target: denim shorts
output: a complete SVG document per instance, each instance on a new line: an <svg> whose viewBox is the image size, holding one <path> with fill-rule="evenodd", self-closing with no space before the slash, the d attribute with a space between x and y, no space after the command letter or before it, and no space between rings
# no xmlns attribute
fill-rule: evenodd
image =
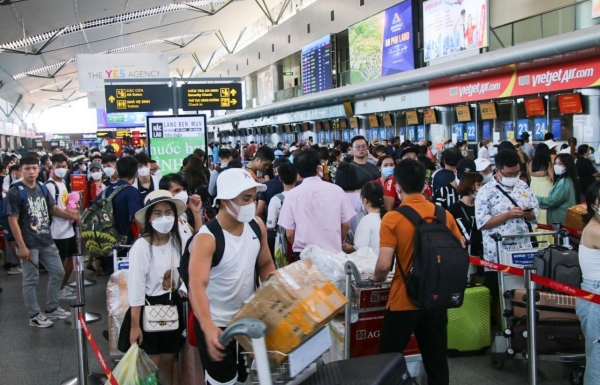
<svg viewBox="0 0 600 385"><path fill-rule="evenodd" d="M586 368L584 378L584 384L600 384L600 305L581 299L577 299L576 310L578 316L581 322L583 333L585 337L586 355ZM584 278L581 287L582 289L596 294L600 294L600 281L589 280Z"/></svg>

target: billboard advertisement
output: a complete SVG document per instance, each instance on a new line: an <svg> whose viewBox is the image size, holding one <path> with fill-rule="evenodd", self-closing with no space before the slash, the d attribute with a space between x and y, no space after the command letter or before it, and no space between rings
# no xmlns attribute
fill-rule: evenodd
<svg viewBox="0 0 600 385"><path fill-rule="evenodd" d="M350 83L357 83L414 69L414 57L412 9L410 0L406 0L365 20L353 25L348 28L350 52Z"/></svg>
<svg viewBox="0 0 600 385"><path fill-rule="evenodd" d="M593 0L592 3L592 18L596 18L600 17L600 0Z"/></svg>
<svg viewBox="0 0 600 385"><path fill-rule="evenodd" d="M510 72L474 79L455 82L451 84L429 85L430 105L458 104L466 102L536 94L600 86L600 62L594 57L575 61L554 64L533 68L518 68Z"/></svg>
<svg viewBox="0 0 600 385"><path fill-rule="evenodd" d="M197 147L207 152L207 140L206 119L206 115L190 115L186 116L147 116L147 132L148 144L151 158L157 162L164 175L179 172L184 158L191 154Z"/></svg>
<svg viewBox="0 0 600 385"><path fill-rule="evenodd" d="M146 121L146 116L153 116L152 112L121 113L106 113L106 110L102 109L96 109L97 119L97 128L122 128L145 127Z"/></svg>
<svg viewBox="0 0 600 385"><path fill-rule="evenodd" d="M258 99L259 105L265 105L274 102L274 89L273 72L271 68L269 68L264 71L257 73L257 87Z"/></svg>
<svg viewBox="0 0 600 385"><path fill-rule="evenodd" d="M489 25L488 11L489 7L489 0L430 0L423 3L424 56L425 61L429 61L464 51L488 47Z"/></svg>

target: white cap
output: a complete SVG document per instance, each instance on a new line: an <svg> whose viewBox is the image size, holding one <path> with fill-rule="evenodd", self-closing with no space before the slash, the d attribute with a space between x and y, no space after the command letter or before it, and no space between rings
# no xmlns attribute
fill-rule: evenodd
<svg viewBox="0 0 600 385"><path fill-rule="evenodd" d="M479 158L475 160L476 170L478 172L484 171L485 169L491 165L491 161L485 158Z"/></svg>
<svg viewBox="0 0 600 385"><path fill-rule="evenodd" d="M298 149L296 146L291 146L289 150L289 152L292 152Z"/></svg>
<svg viewBox="0 0 600 385"><path fill-rule="evenodd" d="M569 147L567 147L559 151L559 154L571 154L571 148Z"/></svg>
<svg viewBox="0 0 600 385"><path fill-rule="evenodd" d="M235 198L245 191L252 188L256 188L258 192L264 192L267 188L265 185L254 181L253 177L251 176L249 172L243 169L234 168L232 169L227 169L219 174L217 181L217 195L215 200L223 199L227 200Z"/></svg>
<svg viewBox="0 0 600 385"><path fill-rule="evenodd" d="M561 144L560 142L556 142L553 140L548 140L544 142L543 143L547 145L550 150L551 150L555 147L560 145Z"/></svg>

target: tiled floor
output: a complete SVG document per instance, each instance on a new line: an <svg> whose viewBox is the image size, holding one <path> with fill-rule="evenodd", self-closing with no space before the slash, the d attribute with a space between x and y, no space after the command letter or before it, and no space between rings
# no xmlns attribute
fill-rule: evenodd
<svg viewBox="0 0 600 385"><path fill-rule="evenodd" d="M64 380L76 376L76 359L73 329L62 321L55 321L53 327L46 329L40 329L28 326L28 319L22 302L21 287L21 276L8 276L4 270L0 270L0 286L4 289L0 296L0 385L41 384L59 384ZM508 362L504 370L498 371L491 367L489 355L456 357L449 360L452 385L491 385L500 384L523 385L527 384L527 370L522 362ZM98 284L86 288L86 310L102 314L102 320L89 326L104 356L108 359L108 343L102 336L102 331L107 329L106 304L105 290L108 277L89 277L96 280ZM540 380L538 384L547 385L569 384L567 367L559 364L540 363L540 367L548 377L548 380ZM42 274L38 288L38 297L41 307L45 298L45 289L47 281L47 274ZM101 369L97 361L88 348L90 373L100 373ZM61 306L66 309L69 305L67 301L62 301Z"/></svg>

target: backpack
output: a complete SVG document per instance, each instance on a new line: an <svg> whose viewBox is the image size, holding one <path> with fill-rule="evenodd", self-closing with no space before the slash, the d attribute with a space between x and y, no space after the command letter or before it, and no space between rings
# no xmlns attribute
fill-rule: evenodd
<svg viewBox="0 0 600 385"><path fill-rule="evenodd" d="M552 245L539 251L533 260L533 265L536 269L537 274L541 275L561 283L580 288L582 280L582 272L580 266L577 252L573 251L566 247L558 245ZM560 292L540 285L536 283L536 288L545 291L556 293Z"/></svg>
<svg viewBox="0 0 600 385"><path fill-rule="evenodd" d="M211 269L219 265L220 261L222 260L225 248L225 240L222 228L218 222L217 218L213 218L206 223L206 226L215 238L216 248L212 258ZM180 265L178 269L179 274L189 291L189 274L190 246L197 233L187 241L187 242L180 260ZM252 229L259 239L262 239L262 230L254 218L249 223Z"/></svg>
<svg viewBox="0 0 600 385"><path fill-rule="evenodd" d="M54 196L55 202L58 206L59 190L57 183L54 180L50 179L49 178L45 184L51 184L54 186L55 192ZM52 224L52 216L50 219L50 224ZM47 186L46 187L47 189Z"/></svg>
<svg viewBox="0 0 600 385"><path fill-rule="evenodd" d="M129 236L120 234L115 226L112 201L115 196L127 187L134 187L127 184L118 186L107 198L106 193L105 189L98 199L90 204L83 214L81 222L82 231L82 235L86 248L91 256L96 257L108 257L112 256L113 244L125 244Z"/></svg>
<svg viewBox="0 0 600 385"><path fill-rule="evenodd" d="M8 219L9 215L8 214L8 192L6 197L0 199L0 223L4 231L10 233L11 231ZM26 190L24 189L24 185L21 181L10 185L9 190L13 188L18 188L19 192L20 204L21 207L27 207L28 203L28 196ZM41 188L46 201L48 208L49 213L51 209L49 203L49 191L45 185L42 182L36 181L36 184ZM50 218L51 221L51 215Z"/></svg>
<svg viewBox="0 0 600 385"><path fill-rule="evenodd" d="M456 308L462 305L467 282L469 263L469 254L460 241L450 230L446 224L446 210L436 205L432 222L427 222L411 207L404 205L395 210L407 218L415 227L413 261L413 265L406 275L399 260L398 265L407 290L408 297L415 306L426 309L443 309Z"/></svg>

